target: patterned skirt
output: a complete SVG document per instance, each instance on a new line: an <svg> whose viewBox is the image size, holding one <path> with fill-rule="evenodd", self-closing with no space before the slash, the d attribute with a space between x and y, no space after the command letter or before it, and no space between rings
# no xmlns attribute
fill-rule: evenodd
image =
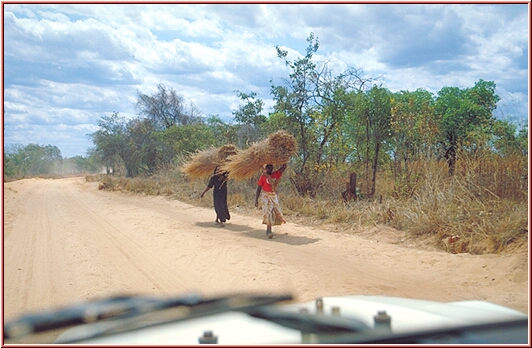
<svg viewBox="0 0 532 348"><path fill-rule="evenodd" d="M272 225L280 225L286 222L282 214L277 194L274 192L268 192L262 191L261 195L263 212L263 224Z"/></svg>

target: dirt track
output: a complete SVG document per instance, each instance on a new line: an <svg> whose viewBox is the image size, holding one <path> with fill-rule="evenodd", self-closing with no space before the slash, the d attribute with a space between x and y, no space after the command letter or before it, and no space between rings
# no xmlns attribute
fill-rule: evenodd
<svg viewBox="0 0 532 348"><path fill-rule="evenodd" d="M258 218L232 213L232 218L224 229L214 225L213 209L200 208L165 198L99 191L96 183L88 183L83 178L29 179L4 184L4 316L8 320L24 312L53 307L93 298L124 293L170 295L197 292L207 295L249 291L268 293L290 292L301 302L320 296L345 295L382 295L445 301L483 299L528 313L528 253L476 256L465 254L456 255L408 248L379 241L378 234L369 239L351 235L329 232L291 223L274 228L275 238L266 240L263 226Z"/></svg>

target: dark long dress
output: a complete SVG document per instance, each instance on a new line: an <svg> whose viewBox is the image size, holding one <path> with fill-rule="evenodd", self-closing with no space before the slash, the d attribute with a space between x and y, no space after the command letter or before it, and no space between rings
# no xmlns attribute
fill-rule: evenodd
<svg viewBox="0 0 532 348"><path fill-rule="evenodd" d="M210 188L213 188L213 198L215 211L218 219L223 223L227 220L230 220L230 216L227 204L227 173L215 173L210 179L207 186Z"/></svg>

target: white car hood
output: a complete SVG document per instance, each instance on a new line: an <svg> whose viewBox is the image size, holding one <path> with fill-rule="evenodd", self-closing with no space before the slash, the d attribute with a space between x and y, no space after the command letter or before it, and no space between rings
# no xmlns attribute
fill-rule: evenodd
<svg viewBox="0 0 532 348"><path fill-rule="evenodd" d="M317 310L315 301L298 304L275 305L275 307L284 311L299 312L304 308L310 313L317 313L324 316L332 316L333 308L339 312L340 317L358 320L370 327L374 328L374 316L380 311L385 311L390 318L390 330L395 334L415 331L490 323L527 318L527 315L509 308L483 301L464 301L444 303L432 301L382 296L337 296L322 298L322 311ZM298 330L288 328L263 319L252 317L242 312L227 312L208 316L154 326L133 331L83 340L75 343L84 344L128 345L184 345L199 344L199 337L210 331L216 338L215 343L223 345L286 344L313 343ZM85 335L103 323L98 323L70 329L61 335L57 341L68 340Z"/></svg>

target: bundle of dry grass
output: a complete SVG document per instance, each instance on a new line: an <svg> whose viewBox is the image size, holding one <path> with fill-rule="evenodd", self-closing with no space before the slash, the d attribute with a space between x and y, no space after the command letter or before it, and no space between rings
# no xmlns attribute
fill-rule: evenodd
<svg viewBox="0 0 532 348"><path fill-rule="evenodd" d="M219 164L224 164L227 159L230 156L234 155L238 153L238 149L235 145L231 144L221 146L218 150L218 160Z"/></svg>
<svg viewBox="0 0 532 348"><path fill-rule="evenodd" d="M238 150L236 146L231 144L224 145L219 148L212 147L198 152L191 157L181 168L181 171L186 174L190 178L195 179L207 177L213 174L215 168L224 164L228 157L237 154Z"/></svg>
<svg viewBox="0 0 532 348"><path fill-rule="evenodd" d="M229 157L226 162L222 165L221 170L229 172L229 179L243 180L253 176L266 164L280 165L288 162L290 158L297 150L295 138L285 131L280 130L272 134L266 139L260 142L252 144L249 148Z"/></svg>

